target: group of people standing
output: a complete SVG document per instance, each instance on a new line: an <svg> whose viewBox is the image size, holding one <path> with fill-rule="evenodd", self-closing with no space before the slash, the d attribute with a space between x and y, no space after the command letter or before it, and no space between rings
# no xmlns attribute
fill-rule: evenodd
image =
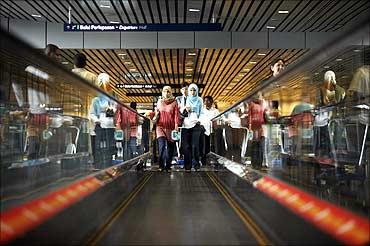
<svg viewBox="0 0 370 246"><path fill-rule="evenodd" d="M218 110L213 107L213 98L210 96L205 97L204 100L199 96L199 87L195 84L189 84L183 83L181 90L182 95L175 98L172 92L172 88L168 86L163 87L162 93L162 97L158 100L153 121L156 125L156 132L158 144L159 156L159 166L160 170L170 171L175 148L175 143L176 139L173 139L173 131L178 132L181 128L181 141L180 154L184 154L184 166L186 172L190 172L193 164L196 171L200 170L201 162L204 166L206 163L206 156L210 150L210 141L211 119L218 114Z"/></svg>

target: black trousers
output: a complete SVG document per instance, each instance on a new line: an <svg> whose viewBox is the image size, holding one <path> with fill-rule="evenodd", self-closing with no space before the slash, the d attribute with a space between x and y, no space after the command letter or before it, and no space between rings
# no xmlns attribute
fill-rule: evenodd
<svg viewBox="0 0 370 246"><path fill-rule="evenodd" d="M184 165L186 170L190 170L192 166L192 160L196 161L195 162L195 168L199 170L200 164L199 165L200 153L200 143L199 145L200 135L202 131L202 127L198 124L192 128L189 129L183 128L182 131L184 135L183 141L184 151Z"/></svg>
<svg viewBox="0 0 370 246"><path fill-rule="evenodd" d="M203 132L201 134L200 139L200 143L201 159L202 165L206 165L206 157L207 155L210 151L210 136L206 135L203 130Z"/></svg>

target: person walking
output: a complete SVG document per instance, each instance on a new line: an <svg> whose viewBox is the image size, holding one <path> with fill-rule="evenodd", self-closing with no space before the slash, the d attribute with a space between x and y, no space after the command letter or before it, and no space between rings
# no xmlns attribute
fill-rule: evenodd
<svg viewBox="0 0 370 246"><path fill-rule="evenodd" d="M159 170L161 171L166 170L168 173L171 169L171 163L173 156L175 143L171 136L171 132L175 130L178 131L179 119L179 111L177 103L175 99L172 94L172 90L170 86L164 86L162 92L162 98L158 100L157 106L155 110L155 115L153 119L157 123L156 130L156 134L158 143L159 155Z"/></svg>
<svg viewBox="0 0 370 246"><path fill-rule="evenodd" d="M182 132L183 130L184 161L185 169L186 173L191 171L192 164L192 160L196 161L194 167L197 172L200 168L199 158L200 160L200 148L199 143L200 135L202 131L199 118L201 114L203 106L203 101L198 95L199 90L197 84L191 84L188 89L188 96L186 102L185 109L188 114L184 119Z"/></svg>

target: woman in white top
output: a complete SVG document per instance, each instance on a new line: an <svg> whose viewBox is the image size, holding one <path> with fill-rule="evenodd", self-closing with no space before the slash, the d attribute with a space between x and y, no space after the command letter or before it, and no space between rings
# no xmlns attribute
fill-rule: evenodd
<svg viewBox="0 0 370 246"><path fill-rule="evenodd" d="M186 172L190 172L193 158L195 161L195 170L198 171L200 167L199 161L200 155L200 150L199 145L200 135L202 131L199 118L201 114L203 106L203 101L198 95L199 88L195 84L191 84L188 88L188 96L186 102L185 109L188 114L184 119L183 126L183 130L182 128L184 139L183 137L184 145L184 163Z"/></svg>
<svg viewBox="0 0 370 246"><path fill-rule="evenodd" d="M200 138L200 143L201 159L202 165L206 165L206 156L210 151L210 136L212 127L212 123L211 119L217 116L219 113L218 109L217 109L211 106L213 106L213 100L212 96L208 96L204 97L204 105L200 119L200 122L203 127L204 128Z"/></svg>

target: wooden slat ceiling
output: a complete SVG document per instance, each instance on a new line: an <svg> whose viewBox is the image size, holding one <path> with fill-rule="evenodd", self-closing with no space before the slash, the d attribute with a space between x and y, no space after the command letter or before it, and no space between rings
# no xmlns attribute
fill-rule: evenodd
<svg viewBox="0 0 370 246"><path fill-rule="evenodd" d="M243 32L266 31L266 26L275 26L274 32L323 31L335 31L340 29L357 16L369 12L370 4L368 0L72 0L68 1L64 0L1 0L0 5L0 16L38 21L58 22L59 23L68 22L68 9L70 5L72 12L72 23L107 23L114 21L127 24L134 23L221 23L223 31ZM289 14L279 14L277 10L288 10ZM199 12L192 12L188 9L199 9ZM41 18L32 16L32 14L41 15Z"/></svg>
<svg viewBox="0 0 370 246"><path fill-rule="evenodd" d="M223 31L244 32L300 32L304 31L323 32L341 30L359 15L368 13L370 9L370 1L366 0L109 0L77 0L73 1L57 0L53 1L41 0L34 1L28 0L1 0L0 5L0 16L21 19L62 23L68 21L68 7L72 9L72 23L108 23L112 21L126 24L133 23L221 23ZM261 50L255 49L163 49L153 50L147 49L113 50L63 50L63 60L69 64L65 65L72 69L72 58L78 51L86 54L88 58L88 70L98 73L105 72L109 74L114 84L130 83L165 84L180 84L184 81L205 84L201 90L202 96L211 95L221 104L228 105L238 100L251 90L255 84L269 76L269 62L275 58L281 57L287 60L288 64L294 62L308 52L308 50L290 49ZM135 90L115 89L115 91L124 102L136 101L149 104L155 98L146 96L128 97L126 92L148 93L144 90ZM279 14L277 10L288 10L289 14ZM199 12L190 12L190 8L199 9ZM267 29L266 26L274 26L276 29ZM31 16L37 13L41 18Z"/></svg>
<svg viewBox="0 0 370 246"><path fill-rule="evenodd" d="M294 62L308 52L308 50L294 49L278 49L270 50L248 49L160 49L156 50L144 49L110 50L101 50L86 49L84 50L63 50L63 60L68 62L67 66L72 70L73 57L76 53L81 52L87 55L88 61L87 69L97 74L106 72L111 76L111 81L115 84L159 84L179 85L185 82L203 84L204 88L199 89L202 96L209 95L213 96L219 102L223 101L229 104L240 98L250 91L256 83L266 78L270 75L269 67L270 61L277 57L281 57L286 60L288 64ZM141 89L128 89L116 88L115 92L121 97L124 102L134 101L142 103L148 103L153 101L153 97L141 96L127 98L126 92L145 93L160 93L160 89L156 89L148 91ZM175 93L180 93L179 89L175 89Z"/></svg>

